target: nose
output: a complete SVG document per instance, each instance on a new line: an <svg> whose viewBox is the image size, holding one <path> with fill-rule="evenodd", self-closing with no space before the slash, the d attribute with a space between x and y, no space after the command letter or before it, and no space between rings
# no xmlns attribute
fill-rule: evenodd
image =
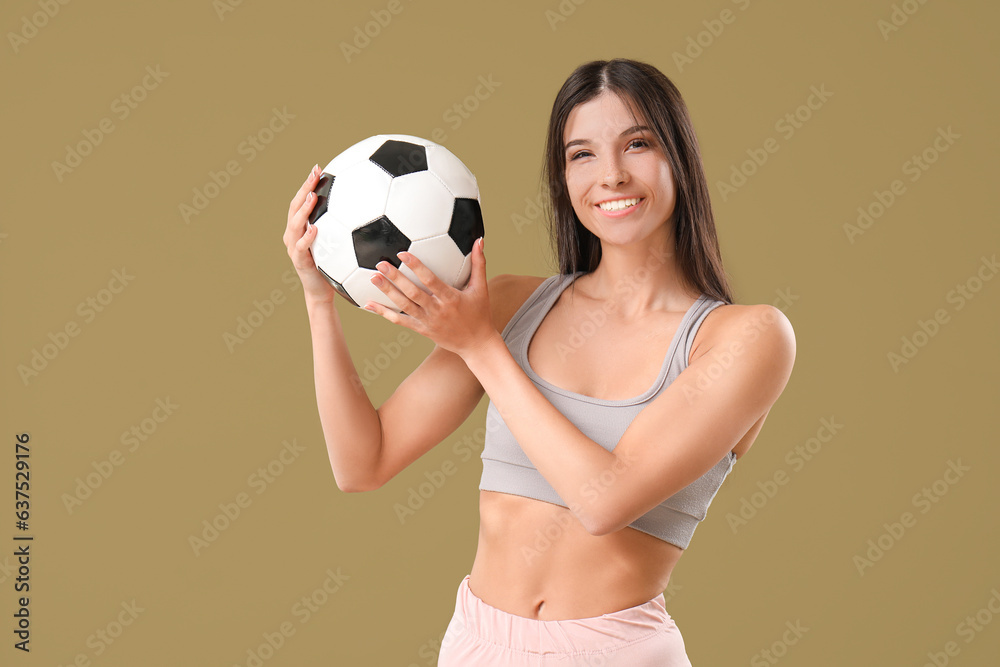
<svg viewBox="0 0 1000 667"><path fill-rule="evenodd" d="M619 158L613 157L605 160L602 180L603 184L612 187L617 187L627 182L629 177L627 171Z"/></svg>

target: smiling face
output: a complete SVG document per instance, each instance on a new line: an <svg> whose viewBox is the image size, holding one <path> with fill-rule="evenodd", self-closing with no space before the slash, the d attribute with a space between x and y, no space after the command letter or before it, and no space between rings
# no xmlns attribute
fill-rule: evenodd
<svg viewBox="0 0 1000 667"><path fill-rule="evenodd" d="M676 192L671 170L664 152L651 128L640 118L637 122L626 104L615 94L606 92L573 108L567 119L564 135L566 184L571 203L582 224L605 243L625 245L641 241L656 231L666 234L671 230L665 224L675 210Z"/></svg>

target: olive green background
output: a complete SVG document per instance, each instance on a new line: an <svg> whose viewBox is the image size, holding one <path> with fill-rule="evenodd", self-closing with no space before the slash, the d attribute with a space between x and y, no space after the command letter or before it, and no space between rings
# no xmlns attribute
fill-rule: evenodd
<svg viewBox="0 0 1000 667"><path fill-rule="evenodd" d="M433 665L461 581L475 558L485 400L457 432L377 492L345 495L333 482L315 403L310 334L303 299L281 238L289 201L311 168L370 134L404 133L441 139L478 177L487 230L487 272L548 276L557 271L544 221L535 211L546 121L557 89L577 64L621 55L654 63L676 83L688 103L703 151L724 259L740 303L775 303L786 313L797 333L797 365L755 445L721 488L666 593L694 665L921 665L954 641L950 665L985 666L1000 653L996 427L1000 280L982 263L1000 248L996 209L998 7L989 2L607 2L435 2L420 0L351 3L71 2L48 18L37 1L4 3L3 203L0 243L4 452L0 460L0 609L4 665L69 665L81 655L95 665L248 665L268 633L295 628L263 665ZM431 350L433 343L341 300L338 304L355 365L374 370L367 392L378 407ZM14 651L14 436L31 436L31 653ZM395 513L433 472L450 463L458 469L403 523ZM252 502L198 553L189 542L243 492ZM114 128L67 174L53 167L107 117ZM897 369L888 361L940 308L948 319ZM779 148L733 193L719 189L771 137ZM149 67L167 74L124 119L113 101L142 83ZM860 207L876 209L897 178L905 189L862 234L848 237ZM240 168L196 216L181 213L231 160ZM118 450L120 463L85 500L68 507L65 499ZM294 611L301 598L321 590L330 570L347 578L306 620ZM293 116L251 157L240 143L267 128L276 108ZM273 310L244 342L226 345L241 321L273 297ZM155 430L132 452L120 437L144 422ZM48 344L47 367L25 380L20 371ZM119 635L118 614L132 600L143 610ZM376 36L349 58L342 49L367 27ZM855 564L879 541L888 550L868 568ZM107 290L115 270L135 276L117 295ZM178 406L162 423L152 422L158 398ZM791 136L778 128L797 108L805 119ZM961 305L947 297L960 283L978 291ZM74 323L80 329L60 350L50 341ZM286 441L303 448L289 463L276 463ZM897 539L887 531L906 511L914 518ZM473 99L481 76L496 83L491 95ZM933 164L915 173L906 164L926 151ZM759 506L743 526L731 523L750 502ZM113 296L92 318L83 302ZM808 109L812 86L831 95ZM969 470L945 482L950 460ZM262 487L257 469L281 470ZM934 138L949 128L958 138L948 145ZM690 49L695 58L679 66L674 55ZM881 34L894 13L900 29ZM761 490L783 472L785 484ZM814 447L807 462L794 451ZM936 502L914 498L927 488Z"/></svg>

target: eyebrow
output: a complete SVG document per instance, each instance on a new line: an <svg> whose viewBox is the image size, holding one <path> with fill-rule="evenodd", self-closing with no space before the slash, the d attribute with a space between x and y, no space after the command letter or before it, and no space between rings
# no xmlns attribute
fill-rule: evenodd
<svg viewBox="0 0 1000 667"><path fill-rule="evenodd" d="M649 131L650 127L643 125L635 125L623 131L619 136L619 138L623 137L627 135L642 131ZM587 144L592 143L587 139L576 139L566 143L564 150L568 149L575 145Z"/></svg>

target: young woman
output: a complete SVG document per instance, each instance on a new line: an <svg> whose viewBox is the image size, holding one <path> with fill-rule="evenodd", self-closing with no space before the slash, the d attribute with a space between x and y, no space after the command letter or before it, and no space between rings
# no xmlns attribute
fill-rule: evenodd
<svg viewBox="0 0 1000 667"><path fill-rule="evenodd" d="M752 444L790 376L795 354L794 332L788 320L773 305L733 305L721 258L697 140L683 100L670 80L649 64L620 59L585 63L568 78L555 99L548 131L545 168L560 273L549 277L501 275L487 281L482 242L473 249L473 274L463 291L444 285L414 257L401 257L432 293L423 292L385 261L373 281L406 315L369 303L371 310L436 342L434 350L379 409L372 407L352 364L334 304L334 290L316 270L308 249L315 233L306 224L319 171L316 167L291 201L284 243L303 283L313 339L317 401L335 480L343 491L376 490L462 425L485 393L489 396L480 498L478 549L471 572L461 580L438 666L547 665L690 665L681 633L666 610L663 593L673 569L727 474Z"/></svg>

